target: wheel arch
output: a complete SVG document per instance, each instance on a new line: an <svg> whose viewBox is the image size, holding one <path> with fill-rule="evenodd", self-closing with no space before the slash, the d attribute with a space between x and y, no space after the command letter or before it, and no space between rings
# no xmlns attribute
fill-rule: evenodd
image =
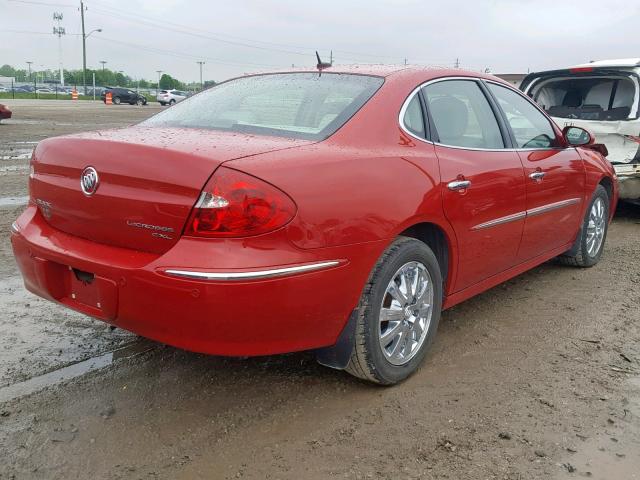
<svg viewBox="0 0 640 480"><path fill-rule="evenodd" d="M599 186L601 184L606 191L609 199L610 216L612 216L614 212L615 208L614 188L613 181L609 176L603 176L599 182Z"/></svg>
<svg viewBox="0 0 640 480"><path fill-rule="evenodd" d="M443 280L443 292L447 295L451 282L451 278L454 271L455 264L454 259L456 251L450 234L443 227L436 223L426 221L417 223L406 228L398 235L417 239L428 245L434 253L438 261Z"/></svg>

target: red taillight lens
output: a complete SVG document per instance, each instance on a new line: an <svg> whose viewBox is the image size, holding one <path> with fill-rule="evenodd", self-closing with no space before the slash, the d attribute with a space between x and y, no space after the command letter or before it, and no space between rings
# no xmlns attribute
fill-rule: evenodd
<svg viewBox="0 0 640 480"><path fill-rule="evenodd" d="M595 68L591 67L578 67L576 68L571 68L568 70L572 73L582 73L593 72Z"/></svg>
<svg viewBox="0 0 640 480"><path fill-rule="evenodd" d="M285 193L273 186L252 176L229 168L221 167L207 184L194 208L185 228L185 235L204 237L240 237L257 235L269 232L284 226L292 219L296 212L296 205Z"/></svg>

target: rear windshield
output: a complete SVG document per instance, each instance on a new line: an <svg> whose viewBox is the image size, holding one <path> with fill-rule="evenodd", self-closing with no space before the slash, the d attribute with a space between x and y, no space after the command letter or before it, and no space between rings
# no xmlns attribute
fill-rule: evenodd
<svg viewBox="0 0 640 480"><path fill-rule="evenodd" d="M532 90L532 97L548 114L555 117L588 120L624 120L637 113L633 106L637 96L635 83L628 77L594 77L576 78L566 77L544 81Z"/></svg>
<svg viewBox="0 0 640 480"><path fill-rule="evenodd" d="M383 78L363 75L326 73L320 75L313 73L271 74L239 78L218 85L200 94L191 97L145 121L141 125L150 126L201 128L315 140L324 139L341 127L377 90L383 83Z"/></svg>

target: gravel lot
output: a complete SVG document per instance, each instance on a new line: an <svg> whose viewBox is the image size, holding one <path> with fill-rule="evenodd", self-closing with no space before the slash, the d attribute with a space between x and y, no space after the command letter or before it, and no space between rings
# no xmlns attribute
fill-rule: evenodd
<svg viewBox="0 0 640 480"><path fill-rule="evenodd" d="M620 206L613 222L601 264L589 270L574 269L548 263L445 312L437 338L422 370L401 385L390 388L371 387L348 376L316 365L312 355L306 353L253 359L228 359L198 355L149 342L36 298L23 290L10 249L8 228L25 203L29 155L34 143L51 135L132 124L162 109L158 106L106 106L98 102L7 101L15 118L0 124L0 479L286 478L565 479L573 478L640 479L640 207Z"/></svg>

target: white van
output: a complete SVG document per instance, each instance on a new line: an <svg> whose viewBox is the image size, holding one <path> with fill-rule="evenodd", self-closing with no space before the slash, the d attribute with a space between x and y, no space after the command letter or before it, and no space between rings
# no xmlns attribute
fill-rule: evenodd
<svg viewBox="0 0 640 480"><path fill-rule="evenodd" d="M535 100L556 122L562 128L569 125L573 125L585 128L594 134L598 143L604 143L609 151L608 159L613 165L618 178L621 199L636 201L640 201L640 113L639 109L640 83L640 58L597 61L564 69L532 73L524 77L520 89Z"/></svg>

